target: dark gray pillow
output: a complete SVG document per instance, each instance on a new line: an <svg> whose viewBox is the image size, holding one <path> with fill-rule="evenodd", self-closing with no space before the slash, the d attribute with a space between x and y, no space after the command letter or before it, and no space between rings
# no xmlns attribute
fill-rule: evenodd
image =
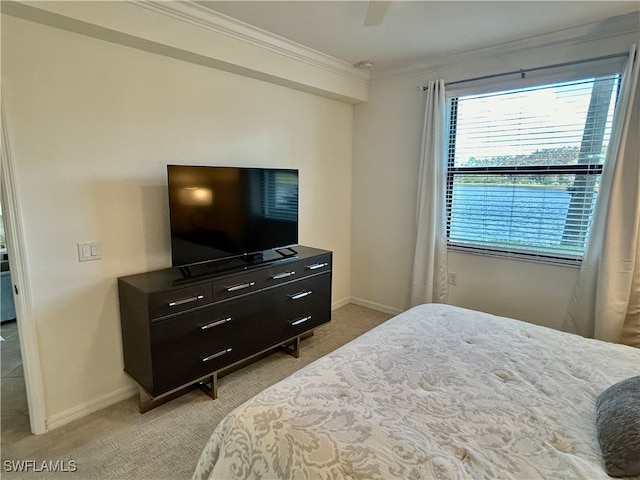
<svg viewBox="0 0 640 480"><path fill-rule="evenodd" d="M601 393L596 402L596 426L598 439L603 455L607 474L613 477L640 476L640 375L626 379L611 386Z"/></svg>

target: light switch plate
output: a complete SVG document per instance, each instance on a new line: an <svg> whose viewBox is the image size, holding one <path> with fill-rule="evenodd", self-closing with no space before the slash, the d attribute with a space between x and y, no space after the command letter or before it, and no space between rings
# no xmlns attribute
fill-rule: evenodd
<svg viewBox="0 0 640 480"><path fill-rule="evenodd" d="M77 244L78 252L78 258L79 262L83 262L97 260L101 260L101 253L100 246L98 242L80 242Z"/></svg>

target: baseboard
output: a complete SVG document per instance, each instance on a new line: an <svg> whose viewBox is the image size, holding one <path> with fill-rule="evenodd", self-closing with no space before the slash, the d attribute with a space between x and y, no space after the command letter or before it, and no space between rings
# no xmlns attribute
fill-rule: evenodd
<svg viewBox="0 0 640 480"><path fill-rule="evenodd" d="M333 302L331 307L332 311L342 307L347 305L352 302L351 301L351 297L347 297L337 301Z"/></svg>
<svg viewBox="0 0 640 480"><path fill-rule="evenodd" d="M349 303L353 303L353 304L367 308L385 313L395 315L401 314L404 310L384 305L366 300L355 297L351 297Z"/></svg>
<svg viewBox="0 0 640 480"><path fill-rule="evenodd" d="M114 391L96 399L77 406L70 409L54 415L46 420L46 425L47 431L55 429L108 407L114 404L127 399L138 394L138 390L136 386L132 385Z"/></svg>

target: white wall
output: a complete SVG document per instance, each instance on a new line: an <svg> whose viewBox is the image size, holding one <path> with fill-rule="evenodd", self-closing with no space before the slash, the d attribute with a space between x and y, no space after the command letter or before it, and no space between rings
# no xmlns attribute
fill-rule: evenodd
<svg viewBox="0 0 640 480"><path fill-rule="evenodd" d="M638 38L638 13L604 22L553 34L435 60L411 71L374 76L369 92L369 102L355 107L353 218L353 282L352 292L355 302L393 312L407 309L415 238L415 204L425 95L417 88L433 79L442 78L447 82L502 72L547 65L627 51ZM457 275L457 285L450 287L449 303L559 328L569 301L578 270L574 267L533 263L450 252L448 269Z"/></svg>
<svg viewBox="0 0 640 480"><path fill-rule="evenodd" d="M456 252L451 252L449 256L449 272L457 274L457 285L449 285L449 303L459 306L514 318L557 329L562 329L563 317L576 280L578 268L559 265L520 261L506 258L496 258Z"/></svg>
<svg viewBox="0 0 640 480"><path fill-rule="evenodd" d="M165 164L174 163L284 167L300 169L300 243L334 250L333 303L350 298L353 106L341 102L88 37L13 17L2 15L2 94L23 222L33 313L41 362L48 425L59 425L83 411L132 391L133 382L123 373L116 277L170 266ZM98 241L102 248L102 261L78 263L76 242Z"/></svg>
<svg viewBox="0 0 640 480"><path fill-rule="evenodd" d="M424 105L415 80L401 78L397 81L371 85L369 92L369 102L355 107L353 210L352 244L353 248L352 293L357 302L390 312L398 312L405 309L407 304L415 239L415 210L418 163Z"/></svg>

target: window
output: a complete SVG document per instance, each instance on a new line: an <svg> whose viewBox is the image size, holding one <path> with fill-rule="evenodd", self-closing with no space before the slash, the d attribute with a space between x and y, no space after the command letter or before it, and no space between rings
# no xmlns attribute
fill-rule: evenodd
<svg viewBox="0 0 640 480"><path fill-rule="evenodd" d="M447 189L448 241L450 247L497 254L522 256L557 261L579 261L583 255L611 131L613 113L620 83L620 74L477 95L460 96L449 99L449 137Z"/></svg>

